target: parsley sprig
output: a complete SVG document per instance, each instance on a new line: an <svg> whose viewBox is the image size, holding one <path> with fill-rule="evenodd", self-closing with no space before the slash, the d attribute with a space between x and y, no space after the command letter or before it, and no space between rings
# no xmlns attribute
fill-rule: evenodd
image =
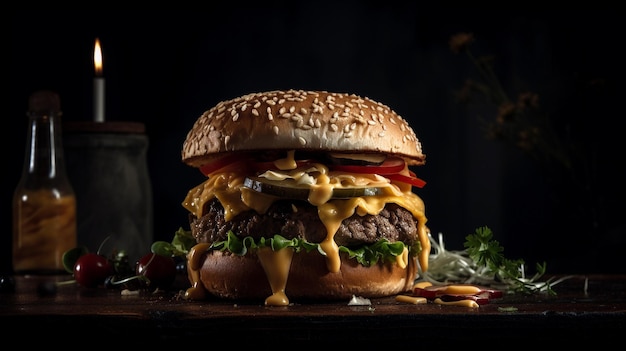
<svg viewBox="0 0 626 351"><path fill-rule="evenodd" d="M478 284L504 290L508 292L530 294L538 292L545 292L552 295L556 294L552 288L556 284L569 277L563 277L557 280L553 278L541 281L546 271L546 263L536 264L536 273L528 279L525 274L525 262L521 259L510 259L504 256L504 249L494 237L491 229L486 226L476 228L475 233L467 235L464 245L465 249L458 251L445 251L442 234L439 234L439 242L435 241L429 234L433 251L429 260L429 267L427 272L421 272L419 279L429 281L434 284L462 283L473 284Z"/></svg>

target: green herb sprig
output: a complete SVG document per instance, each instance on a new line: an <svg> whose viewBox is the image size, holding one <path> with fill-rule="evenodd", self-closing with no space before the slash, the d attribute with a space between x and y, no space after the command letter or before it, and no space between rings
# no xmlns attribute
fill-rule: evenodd
<svg viewBox="0 0 626 351"><path fill-rule="evenodd" d="M429 269L425 272L420 272L419 280L424 280L436 284L464 283L469 284L477 284L491 287L513 293L523 293L528 294L544 292L555 296L553 286L570 277L563 277L557 280L553 278L541 281L546 271L547 263L536 264L536 273L528 279L525 273L525 262L521 259L510 259L504 256L504 249L494 237L491 229L486 226L476 228L475 233L466 236L463 250L447 251L444 246L442 234L439 234L439 241L435 241L429 233L432 251L429 260Z"/></svg>

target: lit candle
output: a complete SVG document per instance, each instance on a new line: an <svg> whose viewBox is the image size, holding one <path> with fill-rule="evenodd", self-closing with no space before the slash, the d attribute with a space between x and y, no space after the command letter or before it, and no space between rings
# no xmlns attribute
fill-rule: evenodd
<svg viewBox="0 0 626 351"><path fill-rule="evenodd" d="M103 76L103 64L102 53L99 39L96 38L94 50L94 57L95 75L93 83L93 98L93 102L94 120L97 122L104 122L105 116L105 80Z"/></svg>

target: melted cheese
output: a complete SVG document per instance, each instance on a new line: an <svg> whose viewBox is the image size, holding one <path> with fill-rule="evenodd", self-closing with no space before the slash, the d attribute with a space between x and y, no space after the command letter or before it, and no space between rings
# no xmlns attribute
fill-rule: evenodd
<svg viewBox="0 0 626 351"><path fill-rule="evenodd" d="M295 153L295 150L290 150L286 158L276 160L274 163L277 168L281 170L285 170L294 169L297 167L297 164L294 157Z"/></svg>
<svg viewBox="0 0 626 351"><path fill-rule="evenodd" d="M434 285L430 282L426 281L421 281L414 284L413 288L416 289L423 289L425 288Z"/></svg>
<svg viewBox="0 0 626 351"><path fill-rule="evenodd" d="M257 254L268 279L273 294L265 300L265 305L281 306L285 306L289 304L289 300L285 293L285 290L291 262L294 252L292 248L286 248L281 250L275 251L269 247L263 247L258 250Z"/></svg>
<svg viewBox="0 0 626 351"><path fill-rule="evenodd" d="M411 304L425 304L429 301L427 299L423 297L419 297L403 295L397 295L395 298L396 301L399 302Z"/></svg>
<svg viewBox="0 0 626 351"><path fill-rule="evenodd" d="M427 270L430 251L430 243L427 232L423 201L415 194L411 192L411 187L399 186L378 175L360 174L349 174L338 172L329 172L328 168L321 164L313 164L297 168L291 151L287 158L274 162L282 171L269 171L259 175L270 180L280 180L291 179L298 184L306 184L310 187L308 201L318 207L319 216L326 229L326 238L319 244L326 255L328 271L338 272L341 264L338 247L334 240L334 236L342 221L356 213L362 216L367 214L376 215L389 203L394 203L410 211L417 220L418 235L422 250L419 254L418 261L423 271ZM205 182L190 190L183 202L183 206L198 218L203 216L204 203L216 197L225 208L225 220L229 221L241 212L252 210L262 214L279 198L254 191L243 186L245 175L232 170L221 173L212 174ZM286 273L277 273L263 265L272 286L273 295L266 300L266 304L283 305L289 301L284 294L284 284L286 284ZM334 188L376 187L384 189L380 195L358 197L346 199L331 199ZM408 250L398 259L400 266L406 266L408 259ZM277 258L266 257L262 262L266 262ZM289 264L286 268L288 273ZM281 277L277 278L269 275Z"/></svg>
<svg viewBox="0 0 626 351"><path fill-rule="evenodd" d="M434 298L434 303L442 305L459 306L463 307L478 308L479 304L473 300L465 299L466 300L450 301L444 301L440 298Z"/></svg>
<svg viewBox="0 0 626 351"><path fill-rule="evenodd" d="M206 243L200 243L191 248L191 249L187 255L187 269L189 278L191 282L192 286L186 290L184 297L187 299L200 300L204 298L206 294L206 290L202 284L200 276L200 269L202 265L205 251L209 248L210 244Z"/></svg>

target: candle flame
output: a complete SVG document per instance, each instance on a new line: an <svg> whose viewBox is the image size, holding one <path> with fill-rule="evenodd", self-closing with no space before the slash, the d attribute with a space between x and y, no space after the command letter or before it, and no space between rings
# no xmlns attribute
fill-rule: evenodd
<svg viewBox="0 0 626 351"><path fill-rule="evenodd" d="M102 52L99 38L96 38L95 42L94 53L94 60L95 72L97 76L102 76L103 68L103 63Z"/></svg>

